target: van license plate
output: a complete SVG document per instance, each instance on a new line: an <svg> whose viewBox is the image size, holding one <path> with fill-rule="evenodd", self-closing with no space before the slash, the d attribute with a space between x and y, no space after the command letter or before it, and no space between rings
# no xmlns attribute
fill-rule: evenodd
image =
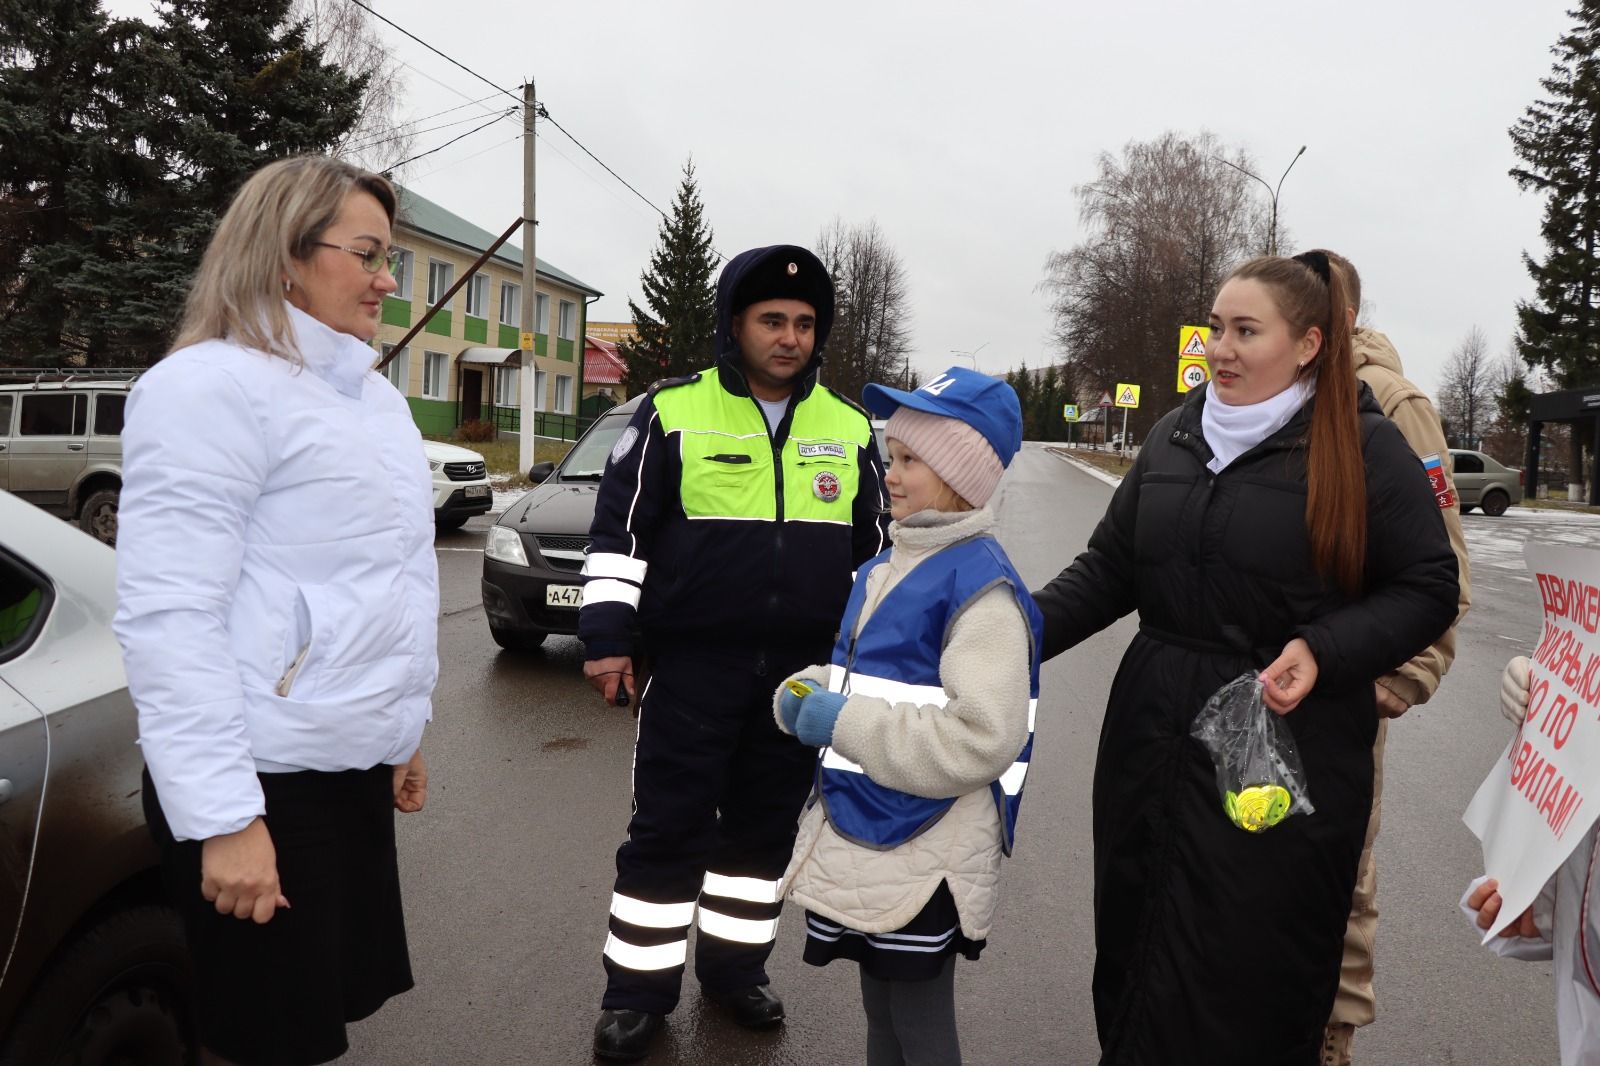
<svg viewBox="0 0 1600 1066"><path fill-rule="evenodd" d="M547 585L546 602L548 606L555 606L576 608L580 606L582 585Z"/></svg>

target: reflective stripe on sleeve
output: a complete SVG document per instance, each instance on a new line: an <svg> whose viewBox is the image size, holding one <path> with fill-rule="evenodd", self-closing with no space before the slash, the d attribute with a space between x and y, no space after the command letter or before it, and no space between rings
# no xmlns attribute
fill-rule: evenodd
<svg viewBox="0 0 1600 1066"><path fill-rule="evenodd" d="M610 914L629 924L651 928L663 928L686 927L693 921L696 904L692 901L679 903L653 903L617 893L613 893Z"/></svg>
<svg viewBox="0 0 1600 1066"><path fill-rule="evenodd" d="M590 553L585 558L581 573L588 578L617 578L640 585L644 582L648 568L646 561L617 553Z"/></svg>
<svg viewBox="0 0 1600 1066"><path fill-rule="evenodd" d="M638 586L624 581L613 579L599 579L586 582L582 587L580 607L609 602L620 602L637 609L642 594Z"/></svg>
<svg viewBox="0 0 1600 1066"><path fill-rule="evenodd" d="M937 685L914 685L856 672L848 675L849 694L854 695L880 698L892 703L912 703L920 706L929 705L942 708L948 704L948 697L944 689Z"/></svg>
<svg viewBox="0 0 1600 1066"><path fill-rule="evenodd" d="M775 941L778 919L757 920L732 917L710 909L702 904L698 913L698 925L702 932L733 942L755 945L771 943Z"/></svg>
<svg viewBox="0 0 1600 1066"><path fill-rule="evenodd" d="M652 946L634 945L619 939L614 933L609 935L604 950L604 955L625 968L638 971L656 971L686 965L687 939L667 944Z"/></svg>
<svg viewBox="0 0 1600 1066"><path fill-rule="evenodd" d="M1028 762L1018 761L1013 763L999 779L999 783L1004 794L1008 796L1015 796L1020 795L1029 766Z"/></svg>
<svg viewBox="0 0 1600 1066"><path fill-rule="evenodd" d="M749 877L724 875L707 871L704 880L703 890L709 894L758 904L770 904L779 902L778 890L782 882Z"/></svg>

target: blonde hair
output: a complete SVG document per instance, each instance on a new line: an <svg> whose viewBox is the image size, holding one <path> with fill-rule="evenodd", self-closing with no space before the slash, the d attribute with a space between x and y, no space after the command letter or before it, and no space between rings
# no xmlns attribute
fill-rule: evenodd
<svg viewBox="0 0 1600 1066"><path fill-rule="evenodd" d="M327 228L335 222L349 193L362 190L376 198L393 224L398 201L393 187L384 177L325 156L302 156L276 161L255 172L238 191L216 228L193 281L173 349L226 337L242 346L266 352L298 364L301 356L292 347L289 315L285 307L283 279L299 284L298 265L310 257Z"/></svg>

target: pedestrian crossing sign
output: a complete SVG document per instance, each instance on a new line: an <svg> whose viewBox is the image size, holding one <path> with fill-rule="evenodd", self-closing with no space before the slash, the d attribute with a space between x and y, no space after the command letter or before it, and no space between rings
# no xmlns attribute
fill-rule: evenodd
<svg viewBox="0 0 1600 1066"><path fill-rule="evenodd" d="M1122 408L1137 408L1139 404L1140 385L1117 383L1116 390L1115 406Z"/></svg>
<svg viewBox="0 0 1600 1066"><path fill-rule="evenodd" d="M1195 357L1204 357L1209 339L1209 327L1194 325L1183 325L1180 330L1178 352L1180 358Z"/></svg>
<svg viewBox="0 0 1600 1066"><path fill-rule="evenodd" d="M1066 422L1074 422L1078 420L1079 414L1078 406L1073 404L1063 404L1063 417Z"/></svg>

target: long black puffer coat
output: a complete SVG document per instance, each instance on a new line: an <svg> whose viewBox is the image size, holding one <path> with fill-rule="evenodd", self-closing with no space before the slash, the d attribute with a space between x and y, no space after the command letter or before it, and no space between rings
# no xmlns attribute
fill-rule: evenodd
<svg viewBox="0 0 1600 1066"><path fill-rule="evenodd" d="M1136 608L1141 626L1115 677L1103 724L1093 787L1096 960L1093 988L1103 1064L1263 1066L1315 1064L1336 991L1345 926L1371 804L1376 713L1373 682L1435 641L1456 613L1457 565L1423 467L1362 385L1360 410L1369 512L1365 595L1352 602L1313 570L1305 520L1311 401L1273 436L1213 476L1201 427L1204 386L1158 423L1081 556L1035 597L1046 619L1044 656L1054 656ZM1258 835L1236 828L1222 811L1209 754L1188 732L1208 696L1237 676L1265 667L1296 636L1306 638L1320 667L1316 688L1287 718L1303 760L1315 814L1297 815Z"/></svg>

